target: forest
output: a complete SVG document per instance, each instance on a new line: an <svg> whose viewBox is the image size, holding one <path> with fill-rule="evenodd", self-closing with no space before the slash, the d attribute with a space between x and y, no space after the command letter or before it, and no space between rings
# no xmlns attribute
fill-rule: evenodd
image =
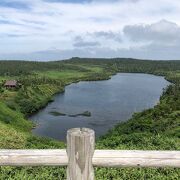
<svg viewBox="0 0 180 180"><path fill-rule="evenodd" d="M161 96L158 104L153 108L135 114L127 122L119 123L105 135L96 140L96 148L101 149L122 149L131 150L135 149L140 150L180 150L180 61L157 61L119 58L109 59L95 59L74 57L68 60L47 62L19 61L0 61L0 149L45 149L64 148L67 146L63 143L52 139L35 136L31 134L31 130L35 125L27 117L36 112L47 105L48 102L53 101L53 95L65 91L65 86L74 82L85 81L95 81L109 79L113 75L119 72L138 73L145 73L164 76L171 84L166 88ZM100 180L139 179L171 179L175 180L180 178L180 173L178 169L174 168L95 168L96 179ZM0 179L66 179L66 174L65 168L51 167L0 167ZM23 85L15 89L8 89L4 87L5 80L16 80Z"/></svg>

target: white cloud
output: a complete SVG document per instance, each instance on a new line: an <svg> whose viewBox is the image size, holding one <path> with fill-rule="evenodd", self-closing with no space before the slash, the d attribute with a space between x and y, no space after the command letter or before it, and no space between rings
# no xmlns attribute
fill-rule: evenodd
<svg viewBox="0 0 180 180"><path fill-rule="evenodd" d="M75 36L75 41L73 45L74 45L74 47L82 48L87 47L95 47L100 46L100 43L97 41L85 41L81 36L77 36L76 38Z"/></svg>
<svg viewBox="0 0 180 180"><path fill-rule="evenodd" d="M139 41L139 42L143 41L147 41L166 44L170 44L178 42L180 42L180 26L179 26L175 23L170 22L165 20L161 20L161 21L151 24L130 25L124 27L124 32L131 40L135 41Z"/></svg>
<svg viewBox="0 0 180 180"><path fill-rule="evenodd" d="M41 53L34 53L45 51L50 54L54 53L53 57L56 59L75 54L77 56L86 55L93 56L97 55L102 57L111 56L135 56L153 58L155 57L161 59L165 57L165 55L160 55L158 56L154 54L155 50L152 50L153 44L161 50L166 47L179 47L180 41L180 5L179 0L137 0L122 0L112 1L108 0L102 1L98 0L94 0L88 3L62 3L64 2L53 3L41 0L26 0L26 4L30 7L29 9L5 7L0 6L0 58L7 57L16 57L25 56L26 53L30 55L34 58L42 56ZM75 42L75 37L81 36L81 42ZM179 56L173 50L172 57L172 59ZM58 49L60 53L54 52L51 47ZM11 2L19 1L24 3L24 0L11 0ZM51 53L47 51L51 49ZM80 51L77 47L82 49ZM171 48L168 50L172 52Z"/></svg>

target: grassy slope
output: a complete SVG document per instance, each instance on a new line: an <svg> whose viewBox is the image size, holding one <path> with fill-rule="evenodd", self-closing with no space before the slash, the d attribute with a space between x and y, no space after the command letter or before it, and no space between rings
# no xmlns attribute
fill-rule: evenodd
<svg viewBox="0 0 180 180"><path fill-rule="evenodd" d="M53 94L64 89L64 85L81 80L106 79L112 74L118 71L127 72L145 72L166 75L166 78L176 83L176 89L170 88L163 95L159 104L154 108L134 115L132 119L127 122L119 124L106 135L98 140L97 145L98 148L118 149L158 149L179 150L180 146L179 141L179 126L180 121L179 117L180 97L179 80L180 78L179 71L174 72L170 71L162 71L151 72L151 68L143 70L143 69L131 67L126 65L126 69L124 69L116 63L105 65L96 61L91 63L87 62L67 62L68 68L60 71L54 70L35 71L34 73L42 78L46 77L46 79L39 79L29 84L24 89L13 94L13 92L7 92L5 97L1 93L0 114L0 142L0 148L63 148L65 144L49 139L36 137L30 134L30 129L33 125L26 120L20 111L21 111L25 114L31 113L44 106L51 98ZM124 179L178 179L179 173L178 169L142 168L122 168L118 169L112 168L100 168L96 170L96 179L104 179ZM65 179L65 172L63 168L44 167L32 168L30 167L24 168L0 167L1 175L1 179ZM64 81L60 85L55 82L50 81L49 79ZM30 75L29 79L34 78L34 75Z"/></svg>

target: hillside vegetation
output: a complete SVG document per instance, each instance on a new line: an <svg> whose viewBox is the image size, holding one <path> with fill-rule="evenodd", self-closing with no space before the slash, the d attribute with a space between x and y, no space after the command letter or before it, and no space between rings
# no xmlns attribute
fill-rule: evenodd
<svg viewBox="0 0 180 180"><path fill-rule="evenodd" d="M158 104L153 108L139 113L135 113L129 121L118 124L105 135L97 140L96 148L107 149L129 149L164 150L180 150L180 65L180 61L150 61L131 59L87 59L73 58L67 61L45 62L7 61L0 61L0 81L1 79L0 89L0 148L16 149L53 148L65 148L65 144L51 139L34 136L30 133L34 124L27 119L28 116L43 107L49 102L53 100L53 95L64 90L66 85L83 80L87 81L108 79L114 74L121 72L146 73L165 76L164 77L172 83L163 93ZM178 169L173 168L96 168L96 179L104 180L117 179L178 179L180 178L180 173ZM65 179L66 173L65 168L51 167L0 167L0 179ZM3 85L6 79L17 79L23 86L14 90L6 90Z"/></svg>

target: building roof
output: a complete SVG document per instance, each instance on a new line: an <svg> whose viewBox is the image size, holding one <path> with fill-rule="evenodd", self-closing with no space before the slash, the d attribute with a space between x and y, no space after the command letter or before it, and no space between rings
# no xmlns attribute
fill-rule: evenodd
<svg viewBox="0 0 180 180"><path fill-rule="evenodd" d="M5 84L5 86L17 86L17 81L15 80L7 80Z"/></svg>

